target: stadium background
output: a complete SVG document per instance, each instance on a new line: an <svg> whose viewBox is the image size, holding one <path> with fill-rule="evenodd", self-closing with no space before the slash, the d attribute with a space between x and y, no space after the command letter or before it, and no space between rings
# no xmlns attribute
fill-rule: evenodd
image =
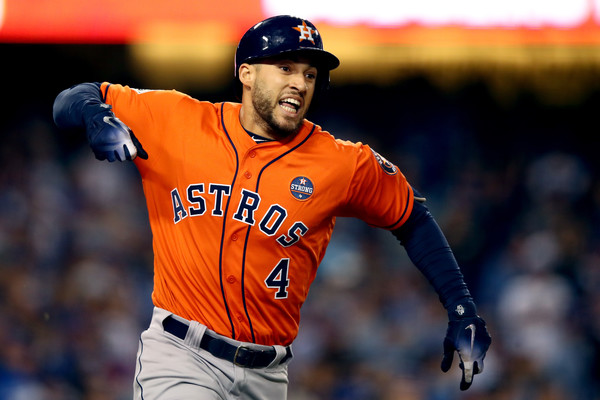
<svg viewBox="0 0 600 400"><path fill-rule="evenodd" d="M290 400L451 400L466 399L599 400L600 394L600 208L598 116L600 101L600 49L594 4L591 0L589 18L571 27L533 26L470 27L411 24L366 30L368 24L340 26L316 19L328 48L341 58L343 66L332 74L332 90L310 117L340 138L367 142L396 164L423 193L453 247L494 339L484 370L467 393L458 392L459 371L442 374L439 369L446 318L435 295L389 233L373 230L359 221L341 219L305 307L290 374ZM51 119L52 102L59 91L78 82L106 80L146 88L175 88L204 100L233 100L232 60L236 35L264 15L258 1L228 3L231 7L201 9L209 24L160 24L129 37L132 22L151 18L139 6L123 11L121 20L102 11L126 7L113 0L82 10L67 1L2 1L0 45L3 96L0 131L0 399L122 400L129 399L138 335L147 325L151 308L151 240L138 175L131 164L111 165L95 161L80 132L58 132ZM190 4L201 8L209 2L173 0L168 7L149 1L143 9L165 14ZM214 21L233 20L235 29ZM177 18L195 18L180 10Z"/></svg>

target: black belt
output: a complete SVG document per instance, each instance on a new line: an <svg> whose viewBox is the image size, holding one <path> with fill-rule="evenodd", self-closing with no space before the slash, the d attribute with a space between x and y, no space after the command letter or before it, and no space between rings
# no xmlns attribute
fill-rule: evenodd
<svg viewBox="0 0 600 400"><path fill-rule="evenodd" d="M277 355L274 348L267 350L260 350L254 349L244 346L236 346L216 337L204 333L199 347L209 352L215 357L227 360L236 365L248 368L264 368L268 366L273 362ZM171 316L169 316L163 320L163 327L165 331L183 340L184 341L189 328L187 324L176 319ZM286 354L279 363L282 363L289 359L292 355L289 345L286 349Z"/></svg>

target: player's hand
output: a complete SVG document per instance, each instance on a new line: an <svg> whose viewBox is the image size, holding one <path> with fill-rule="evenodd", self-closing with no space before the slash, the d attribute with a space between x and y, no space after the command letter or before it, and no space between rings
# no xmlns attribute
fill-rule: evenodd
<svg viewBox="0 0 600 400"><path fill-rule="evenodd" d="M459 358L459 366L462 371L462 379L460 385L461 390L466 390L471 386L474 375L481 373L484 366L483 361L487 351L491 343L491 338L486 327L485 321L474 313L470 313L469 310L475 310L473 303L464 306L458 305L449 313L450 319L443 347L444 349L444 354L441 366L442 372L447 372L450 368L452 364L455 350L458 354Z"/></svg>
<svg viewBox="0 0 600 400"><path fill-rule="evenodd" d="M148 155L129 127L117 118L108 107L92 116L87 122L86 127L89 144L98 160L108 160L109 162L130 160L131 161L138 157L144 159L148 159Z"/></svg>

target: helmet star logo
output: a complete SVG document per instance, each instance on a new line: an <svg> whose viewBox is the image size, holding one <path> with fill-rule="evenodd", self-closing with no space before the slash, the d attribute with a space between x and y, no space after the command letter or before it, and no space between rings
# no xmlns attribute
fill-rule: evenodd
<svg viewBox="0 0 600 400"><path fill-rule="evenodd" d="M302 24L292 28L300 32L299 41L307 40L314 44L315 44L314 40L312 35L317 31L308 26L307 25L305 21L302 21Z"/></svg>

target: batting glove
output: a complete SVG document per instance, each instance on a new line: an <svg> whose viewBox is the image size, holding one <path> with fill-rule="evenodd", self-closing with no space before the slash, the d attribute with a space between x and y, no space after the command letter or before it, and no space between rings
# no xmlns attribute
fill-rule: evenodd
<svg viewBox="0 0 600 400"><path fill-rule="evenodd" d="M459 365L462 371L462 379L460 385L461 390L466 390L471 386L474 375L481 373L484 366L483 361L487 351L491 343L491 338L486 327L485 321L476 314L475 305L470 301L453 306L449 312L449 321L446 335L443 346L444 350L444 354L441 366L442 372L447 372L450 368L452 364L455 350L457 351L460 360Z"/></svg>
<svg viewBox="0 0 600 400"><path fill-rule="evenodd" d="M109 162L130 160L131 161L138 157L142 159L148 159L148 155L129 127L117 118L111 110L110 105L104 104L100 104L101 110L92 115L86 121L86 128L89 144L98 160L108 160Z"/></svg>

